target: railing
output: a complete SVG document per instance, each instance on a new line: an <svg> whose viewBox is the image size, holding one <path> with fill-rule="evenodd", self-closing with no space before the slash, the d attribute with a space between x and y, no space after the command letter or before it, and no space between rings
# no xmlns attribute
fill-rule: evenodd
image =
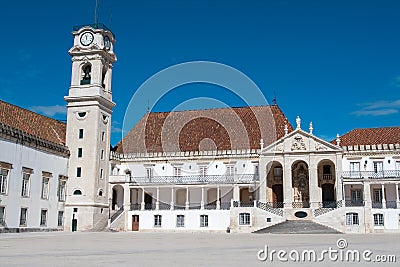
<svg viewBox="0 0 400 267"><path fill-rule="evenodd" d="M292 208L309 208L310 206L310 205L309 201L298 201L296 202L292 202Z"/></svg>
<svg viewBox="0 0 400 267"><path fill-rule="evenodd" d="M257 201L257 208L259 208L274 214L279 216L283 216L283 212L282 207L283 209L284 203L282 202L268 202L264 203L264 202Z"/></svg>
<svg viewBox="0 0 400 267"><path fill-rule="evenodd" d="M274 176L274 182L278 183L282 183L283 179L283 177L279 175L280 176Z"/></svg>
<svg viewBox="0 0 400 267"><path fill-rule="evenodd" d="M325 214L343 206L343 204L342 200L338 200L340 201L327 201L319 202L318 205L319 208L315 209L314 212L314 216L317 217L321 215Z"/></svg>
<svg viewBox="0 0 400 267"><path fill-rule="evenodd" d="M201 204L199 203L190 203L188 207L185 205L177 205L179 204L174 205L173 209L176 210L187 210L185 209L194 210L200 210L201 208ZM169 210L171 209L171 205L169 203L159 202L158 206L158 210ZM217 209L217 205L213 203L209 203L204 205L204 209L211 210L215 210ZM220 209L223 210L229 210L230 208L230 202L223 202L221 203L220 204ZM145 210L157 210L157 204L151 204L149 203L144 206ZM141 203L134 203L136 204L131 204L131 210L141 210L142 206Z"/></svg>
<svg viewBox="0 0 400 267"><path fill-rule="evenodd" d="M356 201L350 200L345 200L345 206L348 207L360 207L364 206L364 201L360 200Z"/></svg>
<svg viewBox="0 0 400 267"><path fill-rule="evenodd" d="M118 218L118 217L124 210L123 206L118 210L116 211L118 212L116 212L112 215L110 219L111 219L111 223L112 222L117 218Z"/></svg>
<svg viewBox="0 0 400 267"><path fill-rule="evenodd" d="M376 208L381 209L383 208L383 206L382 202L372 202L372 208Z"/></svg>
<svg viewBox="0 0 400 267"><path fill-rule="evenodd" d="M249 183L253 183L258 181L258 176L253 174L239 174L235 175L205 175L177 176L164 176L142 177L130 177L130 183L143 185L144 184L206 184L218 184ZM113 180L116 178L114 175Z"/></svg>
<svg viewBox="0 0 400 267"><path fill-rule="evenodd" d="M397 201L386 201L386 208L395 209L400 207L397 207Z"/></svg>
<svg viewBox="0 0 400 267"><path fill-rule="evenodd" d="M342 177L344 178L351 179L373 179L392 178L400 178L400 170L384 170L382 171L376 171L378 172L372 171L346 171L342 173Z"/></svg>
<svg viewBox="0 0 400 267"><path fill-rule="evenodd" d="M326 181L332 181L333 179L333 175L331 174L323 174L323 180Z"/></svg>

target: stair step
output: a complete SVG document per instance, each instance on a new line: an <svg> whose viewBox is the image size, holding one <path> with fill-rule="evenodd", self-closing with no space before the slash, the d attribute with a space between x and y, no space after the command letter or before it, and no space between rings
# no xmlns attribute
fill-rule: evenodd
<svg viewBox="0 0 400 267"><path fill-rule="evenodd" d="M336 230L326 226L307 220L294 220L296 221L287 220L287 221L265 228L258 230L252 233L263 234L263 233L278 234L338 234L341 233Z"/></svg>

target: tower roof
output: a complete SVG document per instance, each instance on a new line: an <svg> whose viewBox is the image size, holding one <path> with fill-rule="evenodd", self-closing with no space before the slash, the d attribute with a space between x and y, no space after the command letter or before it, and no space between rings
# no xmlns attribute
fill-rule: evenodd
<svg viewBox="0 0 400 267"><path fill-rule="evenodd" d="M186 151L219 150L244 149L259 149L261 138L266 146L267 145L284 136L285 123L290 131L294 130L281 110L276 104L270 106L260 106L195 110L168 112L153 112L145 114L141 119L116 146L115 150L119 153L171 152Z"/></svg>

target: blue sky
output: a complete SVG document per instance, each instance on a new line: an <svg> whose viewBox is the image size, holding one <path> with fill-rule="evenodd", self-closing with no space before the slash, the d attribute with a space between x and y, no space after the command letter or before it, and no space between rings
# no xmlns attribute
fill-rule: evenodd
<svg viewBox="0 0 400 267"><path fill-rule="evenodd" d="M293 125L297 115L301 115L304 129L312 120L315 135L331 140L337 133L343 134L354 128L400 125L400 6L400 1L237 1L124 1L100 0L99 21L111 27L116 36L115 50L118 60L113 69L113 99L118 105L114 108L112 145L120 140L125 111L131 98L140 85L157 72L175 64L197 60L219 62L240 70L256 83L270 104L276 93L278 103ZM93 23L95 1L21 1L2 2L2 13L0 17L3 39L1 43L2 59L0 70L0 99L62 120L66 119L64 97L68 92L71 70L71 60L67 52L72 44L72 26ZM186 100L199 97L215 99L229 106L240 106L243 102L220 88L205 84L193 84L179 87L158 102L152 110L161 111L171 110ZM217 101L212 101L208 104L203 101L198 107L213 107ZM137 113L139 117L146 112L145 107L138 107Z"/></svg>

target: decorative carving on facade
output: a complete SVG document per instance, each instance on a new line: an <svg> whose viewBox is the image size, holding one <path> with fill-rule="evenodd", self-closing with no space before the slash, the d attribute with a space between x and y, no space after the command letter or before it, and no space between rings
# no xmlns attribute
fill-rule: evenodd
<svg viewBox="0 0 400 267"><path fill-rule="evenodd" d="M292 144L291 149L292 150L306 150L306 148L303 138L300 136L296 136L296 138L295 136Z"/></svg>
<svg viewBox="0 0 400 267"><path fill-rule="evenodd" d="M276 151L283 151L283 144L278 144L280 145L276 145L275 148Z"/></svg>
<svg viewBox="0 0 400 267"><path fill-rule="evenodd" d="M315 146L315 150L318 151L324 151L328 149L327 147L319 143L316 143Z"/></svg>

